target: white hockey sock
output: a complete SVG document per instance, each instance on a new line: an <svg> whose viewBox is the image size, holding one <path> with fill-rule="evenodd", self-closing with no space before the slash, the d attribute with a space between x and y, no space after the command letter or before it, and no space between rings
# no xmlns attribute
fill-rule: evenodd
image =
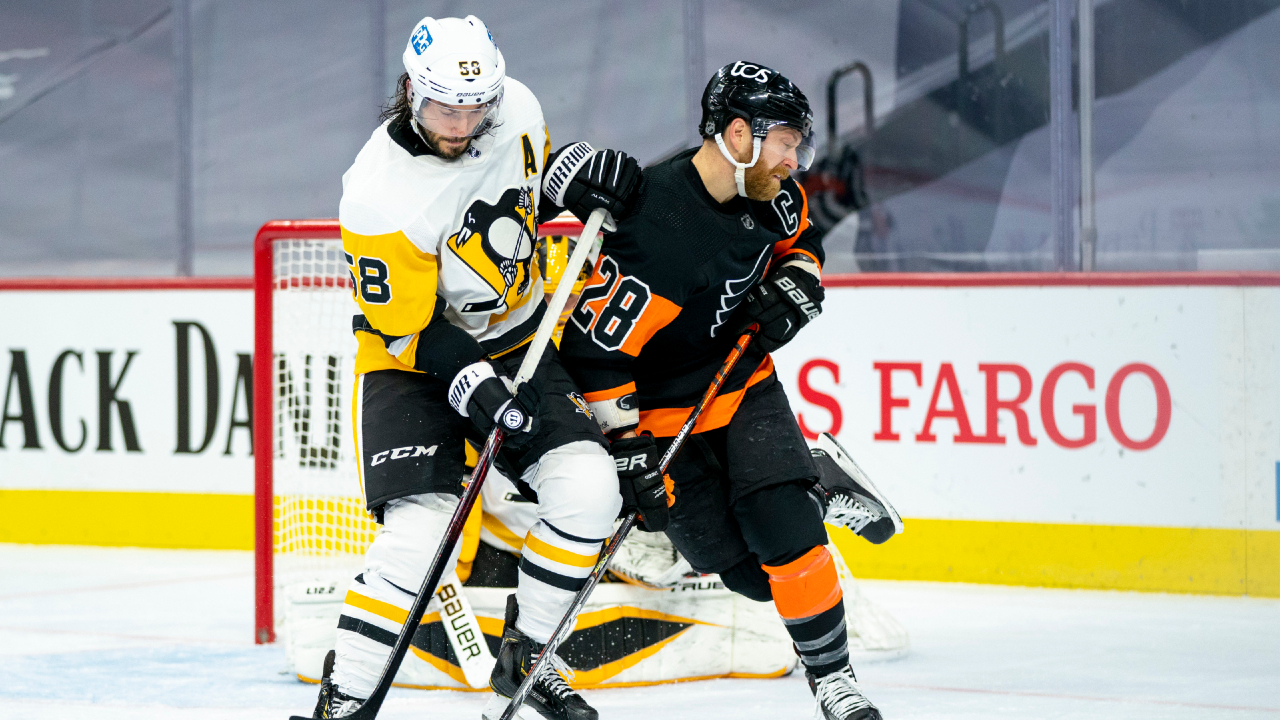
<svg viewBox="0 0 1280 720"><path fill-rule="evenodd" d="M560 534L544 520L540 520L527 535L521 556L519 582L517 593L520 610L516 628L539 643L546 643L572 602L574 595L581 588L595 563L603 543L600 539L584 542L579 539L570 539Z"/></svg>
<svg viewBox="0 0 1280 720"><path fill-rule="evenodd" d="M520 610L516 628L539 643L546 643L572 602L573 596L584 585L622 505L612 458L599 444L581 440L551 450L525 472L524 479L539 496L538 520L526 536L521 558L517 596Z"/></svg>
<svg viewBox="0 0 1280 720"><path fill-rule="evenodd" d="M342 693L359 698L367 698L372 692L438 547L458 499L446 494L424 494L389 501L383 512L384 525L365 555L364 569L351 585L342 608L338 626L333 682ZM456 565L459 544L445 569L446 577Z"/></svg>

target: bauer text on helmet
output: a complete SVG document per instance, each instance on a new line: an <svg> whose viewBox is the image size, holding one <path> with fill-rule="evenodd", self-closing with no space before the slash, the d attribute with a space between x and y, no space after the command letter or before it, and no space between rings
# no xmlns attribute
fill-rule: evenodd
<svg viewBox="0 0 1280 720"><path fill-rule="evenodd" d="M473 137L484 133L493 126L502 97L506 63L485 24L473 15L462 19L425 17L416 25L404 52L403 59L410 81L414 119L425 131L453 138Z"/></svg>

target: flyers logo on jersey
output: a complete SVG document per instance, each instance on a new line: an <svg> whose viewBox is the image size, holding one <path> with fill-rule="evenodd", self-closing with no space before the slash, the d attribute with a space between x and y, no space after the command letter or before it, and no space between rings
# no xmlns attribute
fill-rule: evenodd
<svg viewBox="0 0 1280 720"><path fill-rule="evenodd" d="M761 253L751 271L746 275L740 278L727 280L724 284L724 291L720 299L721 308L716 312L716 322L710 329L710 336L715 338L717 330L730 318L734 311L742 301L746 294L755 283L767 264L771 248L766 247Z"/></svg>
<svg viewBox="0 0 1280 720"><path fill-rule="evenodd" d="M536 233L536 223L531 190L528 186L507 189L494 205L475 199L464 213L462 227L447 240L447 248L492 290L492 297L463 305L462 312L500 314L520 306L526 301L536 270L532 262Z"/></svg>

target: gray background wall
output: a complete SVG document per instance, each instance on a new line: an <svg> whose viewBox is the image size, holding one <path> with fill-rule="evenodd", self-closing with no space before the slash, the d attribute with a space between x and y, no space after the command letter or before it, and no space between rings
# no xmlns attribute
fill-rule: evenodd
<svg viewBox="0 0 1280 720"><path fill-rule="evenodd" d="M376 125L377 106L391 91L406 38L419 17L476 14L489 24L508 62L509 74L530 86L543 103L554 145L578 139L627 150L647 163L694 142L695 101L712 70L735 59L755 59L781 70L806 89L820 117L826 112L824 86L831 69L856 59L867 62L875 76L877 116L890 114L954 79L956 21L968 4L959 0L797 0L714 0L409 2L401 0L190 0L193 82L192 183L195 274L249 274L253 233L267 219L335 216L342 173ZM0 9L0 275L170 275L178 269L177 108L173 3L167 0L7 0ZM1280 201L1277 58L1280 17L1260 11L1257 18L1221 40L1187 49L1182 64L1099 106L1100 180L1099 245L1150 256L1165 247L1280 249ZM940 249L989 257L1022 252L1034 268L1047 226L1047 146L1042 129L996 147L972 162L928 178L872 208L893 222L868 247L886 257ZM840 269L858 269L853 253L858 236L876 232L870 210L834 229L829 247ZM1010 45L1032 36L1047 3L1036 0L999 0L1010 27ZM860 81L850 78L841 94L842 133L858 135L861 115ZM991 54L991 22L973 22L974 63ZM1208 180L1215 202L1196 204L1197 187ZM1149 187L1174 184L1144 195L1133 186L1138 179ZM1179 19L1166 32L1184 32ZM1176 208L1161 199L1177 195Z"/></svg>

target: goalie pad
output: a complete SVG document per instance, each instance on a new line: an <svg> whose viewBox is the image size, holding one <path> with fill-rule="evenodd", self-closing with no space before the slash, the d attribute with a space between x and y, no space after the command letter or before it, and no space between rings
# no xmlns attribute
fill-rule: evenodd
<svg viewBox="0 0 1280 720"><path fill-rule="evenodd" d="M574 688L585 688L669 682L716 677L778 677L792 672L798 660L773 604L755 602L726 589L716 575L695 575L663 533L630 533L612 562L609 571L628 582L601 583L595 590L560 653L575 670ZM326 653L335 646L338 620L351 578L316 580L286 587L282 636L290 669L303 681L319 682ZM843 589L851 660L856 664L900 657L910 651L908 634L890 613L864 596L834 544L830 548ZM470 684L459 660L444 623L453 617L434 598L396 678L396 686L430 689L488 689ZM523 498L511 481L493 470L482 489L482 513L478 541L503 553L519 553L524 537L537 520L536 505ZM511 588L462 587L490 653L495 655L500 645L506 598Z"/></svg>
<svg viewBox="0 0 1280 720"><path fill-rule="evenodd" d="M664 533L645 533L637 532L628 534L609 566L609 572L629 583L652 589L668 589L690 579L700 577L675 548Z"/></svg>
<svg viewBox="0 0 1280 720"><path fill-rule="evenodd" d="M757 603L726 589L716 575L693 575L671 583L664 591L626 583L603 583L596 588L560 653L575 671L573 686L580 689L722 677L781 677L797 667L797 655L772 603ZM325 654L333 647L345 589L333 582L292 585L288 591L283 635L289 667L302 681L319 682ZM909 652L909 635L887 610L866 598L835 546L829 546L844 595L850 656L854 665L903 657ZM428 689L487 689L487 683L469 684L447 635L438 600L433 600L396 679L395 686ZM490 653L498 653L508 588L463 587ZM643 533L645 539L666 536Z"/></svg>
<svg viewBox="0 0 1280 720"><path fill-rule="evenodd" d="M756 603L726 590L715 576L704 576L662 592L624 583L604 583L596 588L559 653L575 672L572 686L582 688L659 683L713 677L781 677L796 668L797 658L771 603ZM302 681L319 682L325 654L333 647L344 592L321 582L312 588L303 583L289 588L284 633L289 668ZM428 689L488 689L487 682L469 685L445 630L439 603L433 599L394 682L395 686ZM501 641L505 604L510 588L467 587L463 588L491 654L497 654Z"/></svg>
<svg viewBox="0 0 1280 720"><path fill-rule="evenodd" d="M826 509L825 522L846 528L875 544L883 543L896 534L903 532L903 522L895 509L838 442L828 433L823 432L811 453L819 472L819 481L825 495Z"/></svg>

